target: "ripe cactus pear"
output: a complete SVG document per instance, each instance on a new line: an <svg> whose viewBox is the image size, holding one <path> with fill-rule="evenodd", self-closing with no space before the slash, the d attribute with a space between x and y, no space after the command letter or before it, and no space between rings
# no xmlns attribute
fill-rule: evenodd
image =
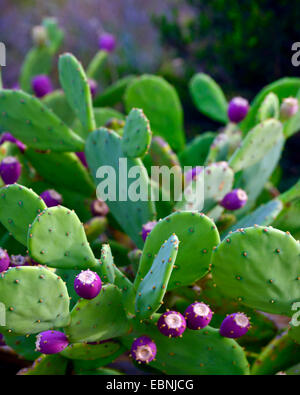
<svg viewBox="0 0 300 395"><path fill-rule="evenodd" d="M83 152L76 152L77 157L78 157L83 165L87 168L88 168L88 165L86 160L85 153Z"/></svg>
<svg viewBox="0 0 300 395"><path fill-rule="evenodd" d="M6 142L10 142L16 144L19 149L23 154L26 148L26 147L21 141L16 139L12 134L8 132L4 132L1 136L0 141L0 145L1 145Z"/></svg>
<svg viewBox="0 0 300 395"><path fill-rule="evenodd" d="M7 252L1 248L0 249L0 272L3 272L7 270L10 264L10 260L9 256Z"/></svg>
<svg viewBox="0 0 300 395"><path fill-rule="evenodd" d="M41 74L34 77L31 82L32 88L35 94L38 98L41 98L53 91L53 87L50 78L46 75Z"/></svg>
<svg viewBox="0 0 300 395"><path fill-rule="evenodd" d="M85 299L92 299L96 297L100 292L102 287L102 283L100 278L97 273L94 272L89 270L83 271L78 275L76 277L74 283L74 287L77 294L81 297Z"/></svg>
<svg viewBox="0 0 300 395"><path fill-rule="evenodd" d="M171 337L177 337L182 335L186 328L186 323L185 319L181 313L174 311L168 311L163 314L160 317L157 323L158 328L161 333L166 336Z"/></svg>
<svg viewBox="0 0 300 395"><path fill-rule="evenodd" d="M48 207L52 207L60 205L62 202L62 196L57 192L56 191L51 189L52 190L47 190L41 193L40 197L42 198L47 206Z"/></svg>
<svg viewBox="0 0 300 395"><path fill-rule="evenodd" d="M108 33L104 33L100 35L99 40L99 48L107 52L113 52L116 46L116 40L114 36L114 35Z"/></svg>
<svg viewBox="0 0 300 395"><path fill-rule="evenodd" d="M88 79L88 82L90 89L92 97L93 99L96 96L98 88L98 85L96 81L92 79Z"/></svg>
<svg viewBox="0 0 300 395"><path fill-rule="evenodd" d="M11 255L10 260L10 266L12 267L25 266L29 266L29 262L28 262L27 258L21 255Z"/></svg>
<svg viewBox="0 0 300 395"><path fill-rule="evenodd" d="M228 210L232 211L237 210L243 207L247 202L248 198L247 194L244 190L240 189L234 189L226 195L220 203L221 206Z"/></svg>
<svg viewBox="0 0 300 395"><path fill-rule="evenodd" d="M238 123L242 121L246 116L248 112L249 108L249 104L247 100L241 97L234 97L230 102L228 106L228 116L230 121L234 123Z"/></svg>
<svg viewBox="0 0 300 395"><path fill-rule="evenodd" d="M58 353L62 351L67 347L69 343L67 337L64 333L58 331L50 330L49 331L41 332L41 333L37 335L36 346L36 351L38 351L42 353L43 354L54 354Z"/></svg>
<svg viewBox="0 0 300 395"><path fill-rule="evenodd" d="M21 165L17 159L13 157L9 156L4 158L0 164L0 174L5 184L14 184L19 178L21 174Z"/></svg>
<svg viewBox="0 0 300 395"><path fill-rule="evenodd" d="M148 336L142 336L134 340L131 347L131 355L137 362L142 363L148 363L154 360L155 357L157 352L157 348L155 342L151 340Z"/></svg>
<svg viewBox="0 0 300 395"><path fill-rule="evenodd" d="M147 237L152 230L155 226L158 223L155 221L151 221L147 223L142 226L142 235L143 241L145 241Z"/></svg>
<svg viewBox="0 0 300 395"><path fill-rule="evenodd" d="M108 214L109 210L108 206L107 205L103 200L99 199L95 200L91 203L91 211L93 216L105 216Z"/></svg>
<svg viewBox="0 0 300 395"><path fill-rule="evenodd" d="M282 120L287 120L289 119L298 112L299 107L298 100L295 98L291 97L289 98L285 98L282 103L280 109L280 116Z"/></svg>
<svg viewBox="0 0 300 395"><path fill-rule="evenodd" d="M246 334L248 331L250 327L250 322L247 316L243 313L235 313L227 316L222 323L220 328L220 332L221 336L227 337L230 338L238 338Z"/></svg>
<svg viewBox="0 0 300 395"><path fill-rule="evenodd" d="M196 302L188 306L188 307L185 312L185 317L187 324L188 329L197 330L205 328L210 322L212 318L213 314L209 306L203 303L200 303Z"/></svg>

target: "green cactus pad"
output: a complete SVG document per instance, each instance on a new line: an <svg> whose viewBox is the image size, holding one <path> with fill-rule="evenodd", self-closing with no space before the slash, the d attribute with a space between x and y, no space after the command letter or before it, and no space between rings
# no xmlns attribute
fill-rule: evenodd
<svg viewBox="0 0 300 395"><path fill-rule="evenodd" d="M53 111L55 115L62 120L70 127L72 127L72 124L75 118L75 115L73 111L69 105L66 99L64 92L60 90L57 90L50 93L43 97L42 102L49 108Z"/></svg>
<svg viewBox="0 0 300 395"><path fill-rule="evenodd" d="M284 371L286 372L283 372L287 375L300 375L300 363L291 367Z"/></svg>
<svg viewBox="0 0 300 395"><path fill-rule="evenodd" d="M140 175L138 179L141 190L146 192L150 191L150 185L148 176L146 170L139 159L124 158L121 139L116 133L104 128L102 128L89 135L86 145L86 157L98 190L100 185L97 176L97 171L100 166L112 166L116 173L116 180L112 182L116 187L116 193L115 200L107 200L107 203L113 215L118 222L139 248L144 244L140 235L142 225L152 220L155 216L155 209L154 204L151 200L143 201L144 200L133 201L129 198L120 200L118 191L119 189L119 176L123 177L119 174L119 159L127 160L127 173L123 176L127 177L132 167L138 166L140 170ZM128 180L128 190L132 190L135 181Z"/></svg>
<svg viewBox="0 0 300 395"><path fill-rule="evenodd" d="M113 341L102 342L104 343L95 344L79 343L71 344L59 354L64 357L69 359L82 360L93 360L101 358L106 358L117 353L122 347L120 343Z"/></svg>
<svg viewBox="0 0 300 395"><path fill-rule="evenodd" d="M288 368L299 361L300 346L294 343L288 336L286 332L284 332L272 340L262 351L253 365L251 372L252 375L272 375L278 373L278 372Z"/></svg>
<svg viewBox="0 0 300 395"><path fill-rule="evenodd" d="M300 330L299 321L300 323L299 316L299 306L296 310L292 309L292 310L295 315L289 324L290 324L290 327L288 333L289 337L294 341L300 345ZM294 323L293 325L293 320L296 320L297 327ZM298 302L299 304L299 301Z"/></svg>
<svg viewBox="0 0 300 395"><path fill-rule="evenodd" d="M48 269L34 266L36 267L21 267L11 268L0 276L0 302L4 304L6 308L6 325L0 328L1 332L21 335L37 333L54 328L59 328L68 325L69 321L69 299L66 287L61 279Z"/></svg>
<svg viewBox="0 0 300 395"><path fill-rule="evenodd" d="M247 375L249 371L248 363L242 348L232 339L222 337L217 330L208 326L204 329L199 331L195 331L187 329L184 333L182 338L176 338L170 339L160 333L154 323L145 322L137 327L135 332L122 340L129 348L134 339L142 335L146 335L153 339L157 347L157 354L155 360L150 363L150 367L158 369L164 374L195 375Z"/></svg>
<svg viewBox="0 0 300 395"><path fill-rule="evenodd" d="M67 153L45 152L46 153L37 152L32 149L27 149L25 155L37 171L39 175L54 186L65 188L85 196L89 196L93 195L95 189L90 175L85 167L75 153ZM74 182L74 177L76 177L76 182Z"/></svg>
<svg viewBox="0 0 300 395"><path fill-rule="evenodd" d="M294 302L299 300L300 288L300 267L299 254L300 250L299 243L289 234L270 227L257 227L242 229L231 234L223 241L213 253L212 262L213 277L217 285L221 287L225 296L231 299L236 300L250 307L266 312L291 316L292 312L291 308Z"/></svg>
<svg viewBox="0 0 300 395"><path fill-rule="evenodd" d="M31 190L18 184L14 184L0 189L0 220L3 225L14 237L19 242L26 246L27 244L27 236L29 225L33 222L37 215L43 211L46 207L46 206L42 199Z"/></svg>
<svg viewBox="0 0 300 395"><path fill-rule="evenodd" d="M33 365L29 368L25 368L18 372L18 375L27 375L25 376L35 375L42 376L46 375L52 376L61 375L65 375L67 367L68 359L64 358L57 354L55 355L43 355L36 359Z"/></svg>
<svg viewBox="0 0 300 395"><path fill-rule="evenodd" d="M87 78L83 68L79 61L71 54L66 53L60 56L59 61L59 74L60 82L66 95L69 105L80 120L85 129L86 133L90 132L96 128L93 109L91 93Z"/></svg>
<svg viewBox="0 0 300 395"><path fill-rule="evenodd" d="M111 363L115 361L118 357L126 352L126 348L124 345L120 344L119 343L119 347L116 352L105 357L96 359L94 360L72 360L73 364L74 370L77 374L90 374L94 371L101 367L104 367ZM81 343L79 344L83 344L85 343ZM109 342L110 344L110 341L106 341Z"/></svg>
<svg viewBox="0 0 300 395"><path fill-rule="evenodd" d="M123 272L114 265L115 276L115 280L114 282L117 287L118 287L122 294L122 299L124 310L128 318L133 318L135 315L135 307L136 291L132 283Z"/></svg>
<svg viewBox="0 0 300 395"><path fill-rule="evenodd" d="M101 273L101 278L104 282L108 282L113 284L115 279L114 263L110 247L108 244L104 244L101 249L101 254L100 263L101 269L100 267Z"/></svg>
<svg viewBox="0 0 300 395"><path fill-rule="evenodd" d="M147 237L141 258L139 270L136 279L135 284L136 290L141 281L149 271L155 257L164 241L168 239L174 232L177 236L180 244L175 266L170 279L168 289L172 289L181 286L190 284L208 274L213 248L218 245L220 240L218 232L214 223L207 217L203 214L192 212L176 212L158 222L158 223Z"/></svg>
<svg viewBox="0 0 300 395"><path fill-rule="evenodd" d="M270 151L273 147L277 145L279 141L283 138L282 128L282 124L278 120L272 119L267 119L267 120L258 125L249 132L243 141L241 147L237 149L231 158L229 164L233 169L236 172L252 166L258 162L265 157L266 152Z"/></svg>
<svg viewBox="0 0 300 395"><path fill-rule="evenodd" d="M28 232L28 247L31 257L38 262L45 265L56 268L79 270L91 269L96 270L99 265L95 258L87 241L83 226L79 220L75 212L61 206L57 206L44 210L34 221Z"/></svg>
<svg viewBox="0 0 300 395"><path fill-rule="evenodd" d="M209 153L210 147L214 140L216 136L216 134L212 132L205 132L199 136L195 137L185 148L184 150L180 152L179 157L182 166L190 166L194 167L197 166L201 166L205 164L208 153Z"/></svg>
<svg viewBox="0 0 300 395"><path fill-rule="evenodd" d="M143 75L143 76L135 79L129 86L125 94L125 105L128 113L133 108L141 108L150 122L154 135L161 135L170 144L173 149L178 150L182 149L184 147L185 139L183 131L183 111L177 94L175 90L167 81L160 77L151 75Z"/></svg>
<svg viewBox="0 0 300 395"><path fill-rule="evenodd" d="M27 54L21 69L20 76L20 85L22 90L29 93L32 93L32 88L31 83L33 78L38 75L45 74L47 75L51 71L53 58L53 55L49 47L44 46L42 47L35 47L30 50Z"/></svg>
<svg viewBox="0 0 300 395"><path fill-rule="evenodd" d="M127 156L131 158L135 158L142 157L145 155L149 148L151 141L152 134L150 129L150 125L148 120L141 109L132 109L129 114L126 120L123 136L122 143L122 147L123 153Z"/></svg>
<svg viewBox="0 0 300 395"><path fill-rule="evenodd" d="M157 311L160 307L167 289L177 255L179 242L177 236L174 234L163 244L154 260L152 265L149 271L141 282L137 290L136 305L136 309L137 317L143 319L147 318Z"/></svg>
<svg viewBox="0 0 300 395"><path fill-rule="evenodd" d="M35 351L36 335L32 335L20 336L11 335L7 333L4 337L5 344L10 347L20 356L29 361L33 361L40 356L39 352Z"/></svg>
<svg viewBox="0 0 300 395"><path fill-rule="evenodd" d="M197 108L200 112L213 119L222 123L228 123L227 110L228 104L223 92L220 87L211 77L206 74L202 73L197 73L192 79L189 86L192 97Z"/></svg>
<svg viewBox="0 0 300 395"><path fill-rule="evenodd" d="M257 117L259 122L262 122L268 119L273 118L277 119L279 118L280 108L279 100L277 96L272 92L270 92L265 98L259 108Z"/></svg>
<svg viewBox="0 0 300 395"><path fill-rule="evenodd" d="M98 296L91 300L81 300L76 304L71 313L71 323L65 330L71 343L93 342L103 340L109 339L123 335L127 333L129 329L129 325L123 308L122 299L122 295L119 289L113 285L105 285Z"/></svg>
<svg viewBox="0 0 300 395"><path fill-rule="evenodd" d="M84 141L79 137L70 129L50 110L45 106L36 98L21 91L1 90L0 95L0 124L3 129L10 132L17 138L30 147L41 150L46 150L50 149L59 152L78 152L83 151Z"/></svg>

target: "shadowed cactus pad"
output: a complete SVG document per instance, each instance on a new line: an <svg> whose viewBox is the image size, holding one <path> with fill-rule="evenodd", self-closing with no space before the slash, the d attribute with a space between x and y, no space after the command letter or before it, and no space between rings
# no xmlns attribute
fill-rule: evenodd
<svg viewBox="0 0 300 395"><path fill-rule="evenodd" d="M177 236L180 244L175 266L170 279L168 289L172 289L184 285L192 283L208 274L213 248L220 242L219 234L213 221L204 215L196 212L177 212L165 218L159 222L148 236L146 240L138 272L134 286L138 287L141 281L145 277L151 266L155 257L164 241L168 239L174 232Z"/></svg>
<svg viewBox="0 0 300 395"><path fill-rule="evenodd" d="M87 241L83 226L79 220L75 212L61 206L57 206L45 210L42 214L38 215L29 230L28 237L28 247L31 257L38 262L52 267L64 269L94 269L99 266Z"/></svg>
<svg viewBox="0 0 300 395"><path fill-rule="evenodd" d="M0 277L0 300L6 307L6 327L1 327L1 331L21 335L42 332L54 328L59 328L68 325L69 321L69 298L66 287L61 279L48 269L41 267L19 267L10 269Z"/></svg>
<svg viewBox="0 0 300 395"><path fill-rule="evenodd" d="M213 253L212 266L213 277L217 285L221 287L225 296L240 302L250 307L266 312L285 315L293 315L292 306L294 302L299 301L300 289L300 245L291 235L269 227L262 227L258 226L239 230L227 236Z"/></svg>

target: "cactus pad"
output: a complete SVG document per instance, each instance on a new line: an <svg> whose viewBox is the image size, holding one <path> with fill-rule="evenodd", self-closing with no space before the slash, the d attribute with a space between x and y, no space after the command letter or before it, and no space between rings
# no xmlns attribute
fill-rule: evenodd
<svg viewBox="0 0 300 395"><path fill-rule="evenodd" d="M300 288L300 264L299 257L300 247L298 242L289 234L270 227L256 227L241 229L227 236L214 252L212 260L213 276L217 286L221 287L225 296L238 301L250 307L271 313L291 316L292 312L292 304L299 300Z"/></svg>
<svg viewBox="0 0 300 395"><path fill-rule="evenodd" d="M106 358L112 355L116 354L116 352L122 348L121 344L117 342L113 341L106 341L102 342L99 342L99 344L75 343L70 345L59 354L64 357L69 359L80 360L93 360L101 358Z"/></svg>
<svg viewBox="0 0 300 395"><path fill-rule="evenodd" d="M21 335L37 333L54 328L59 328L68 325L69 321L69 299L66 287L61 279L49 270L42 267L18 267L10 269L0 277L0 301L6 306L6 326L1 327L1 331L7 332L13 334Z"/></svg>
<svg viewBox="0 0 300 395"><path fill-rule="evenodd" d="M177 236L180 244L175 266L170 279L168 289L172 289L181 286L190 284L208 274L212 253L213 247L217 246L220 240L218 232L214 223L207 217L203 214L195 212L176 212L160 221L157 224L148 236L145 243L135 284L136 288L140 285L141 279L145 277L152 265L153 261L161 246L174 232Z"/></svg>
<svg viewBox="0 0 300 395"><path fill-rule="evenodd" d="M131 158L143 157L148 150L150 145L152 133L151 133L149 121L145 116L142 110L138 109L132 109L129 114L126 120L123 136L122 143L122 147L123 153L127 156Z"/></svg>
<svg viewBox="0 0 300 395"><path fill-rule="evenodd" d="M14 237L19 242L26 246L27 244L27 235L29 226L34 220L39 213L46 209L46 206L42 199L31 190L18 184L14 184L3 188L0 191L0 220L6 228Z"/></svg>
<svg viewBox="0 0 300 395"><path fill-rule="evenodd" d="M100 260L101 262L100 264L101 268L100 267L101 272L100 274L101 278L104 282L108 282L113 284L115 279L114 263L110 247L108 244L104 244L101 249L101 256Z"/></svg>

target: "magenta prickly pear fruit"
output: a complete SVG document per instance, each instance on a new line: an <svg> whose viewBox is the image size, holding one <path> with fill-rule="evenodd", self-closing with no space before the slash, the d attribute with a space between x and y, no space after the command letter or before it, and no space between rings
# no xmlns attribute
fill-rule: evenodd
<svg viewBox="0 0 300 395"><path fill-rule="evenodd" d="M19 178L21 174L21 165L17 159L13 157L9 156L5 158L4 158L0 164L0 175L2 178L5 184L13 184L18 181Z"/></svg>
<svg viewBox="0 0 300 395"><path fill-rule="evenodd" d="M246 334L248 331L250 327L250 322L247 316L243 313L235 313L227 316L222 323L220 328L220 332L221 336L227 337L230 338L238 338Z"/></svg>
<svg viewBox="0 0 300 395"><path fill-rule="evenodd" d="M157 323L158 328L161 333L166 336L170 337L177 337L181 336L186 329L186 321L182 314L178 312L174 311L168 311L163 314L160 317Z"/></svg>
<svg viewBox="0 0 300 395"><path fill-rule="evenodd" d="M31 83L32 87L32 89L37 97L41 98L53 91L53 88L52 83L50 79L47 75L38 75L33 78Z"/></svg>
<svg viewBox="0 0 300 395"><path fill-rule="evenodd" d="M9 256L7 252L1 248L0 249L0 272L3 272L7 270L10 264L10 260Z"/></svg>
<svg viewBox="0 0 300 395"><path fill-rule="evenodd" d="M98 89L98 84L95 80L91 79L88 79L88 83L90 88L91 94L93 98L96 96Z"/></svg>
<svg viewBox="0 0 300 395"><path fill-rule="evenodd" d="M4 337L1 333L0 336L0 346L5 346L6 344L4 340Z"/></svg>
<svg viewBox="0 0 300 395"><path fill-rule="evenodd" d="M82 272L76 276L74 283L74 287L76 292L81 298L88 299L92 299L96 297L100 292L102 287L102 283L100 278L97 273L93 272L94 271L87 270Z"/></svg>
<svg viewBox="0 0 300 395"><path fill-rule="evenodd" d="M151 221L147 223L142 226L142 235L143 241L145 241L147 237L152 230L155 226L158 223L155 221Z"/></svg>
<svg viewBox="0 0 300 395"><path fill-rule="evenodd" d="M104 33L100 35L99 40L99 48L107 52L113 52L116 46L116 40L114 35L108 33Z"/></svg>
<svg viewBox="0 0 300 395"><path fill-rule="evenodd" d="M202 168L201 166L197 166L187 171L184 176L185 178L185 183L187 184L189 183L197 177L197 175L201 173L203 169Z"/></svg>
<svg viewBox="0 0 300 395"><path fill-rule="evenodd" d="M88 168L88 165L86 160L85 153L83 152L77 152L76 154L77 156L80 160L83 165L87 168Z"/></svg>
<svg viewBox="0 0 300 395"><path fill-rule="evenodd" d="M62 197L59 193L54 190L50 189L52 190L47 190L41 193L40 197L42 198L47 206L48 207L53 207L62 204Z"/></svg>
<svg viewBox="0 0 300 395"><path fill-rule="evenodd" d="M59 331L49 330L50 331L41 332L41 333L37 335L36 346L36 351L38 351L42 353L43 354L55 354L60 352L64 350L69 344L67 337L65 334Z"/></svg>
<svg viewBox="0 0 300 395"><path fill-rule="evenodd" d="M154 360L157 352L157 348L155 342L152 340L147 336L142 336L134 340L131 347L131 355L137 362L142 363L148 363Z"/></svg>
<svg viewBox="0 0 300 395"><path fill-rule="evenodd" d="M93 216L100 216L102 217L107 215L109 211L109 209L107 205L103 200L99 199L95 200L91 203L91 211Z"/></svg>
<svg viewBox="0 0 300 395"><path fill-rule="evenodd" d="M232 211L237 210L243 207L247 202L248 198L247 194L244 190L240 189L234 189L226 195L220 203L221 206L228 210Z"/></svg>
<svg viewBox="0 0 300 395"><path fill-rule="evenodd" d="M188 328L194 330L199 330L205 328L211 321L213 314L209 306L203 303L197 302L196 302L188 306L188 307L185 312L185 317L187 325Z"/></svg>
<svg viewBox="0 0 300 395"><path fill-rule="evenodd" d="M234 97L230 102L228 106L228 116L230 121L234 123L238 123L242 121L246 116L248 112L249 108L249 104L247 100L241 97Z"/></svg>
<svg viewBox="0 0 300 395"><path fill-rule="evenodd" d="M298 112L299 107L298 100L295 98L291 97L289 98L285 98L282 103L280 109L280 116L282 120L287 120L289 119Z"/></svg>
<svg viewBox="0 0 300 395"><path fill-rule="evenodd" d="M1 145L6 142L10 142L16 144L19 149L23 154L26 148L26 147L21 141L16 139L12 134L8 132L5 132L1 135L0 140L0 145Z"/></svg>
<svg viewBox="0 0 300 395"><path fill-rule="evenodd" d="M10 266L12 267L25 266L29 266L29 263L27 258L21 255L11 255L10 260Z"/></svg>

